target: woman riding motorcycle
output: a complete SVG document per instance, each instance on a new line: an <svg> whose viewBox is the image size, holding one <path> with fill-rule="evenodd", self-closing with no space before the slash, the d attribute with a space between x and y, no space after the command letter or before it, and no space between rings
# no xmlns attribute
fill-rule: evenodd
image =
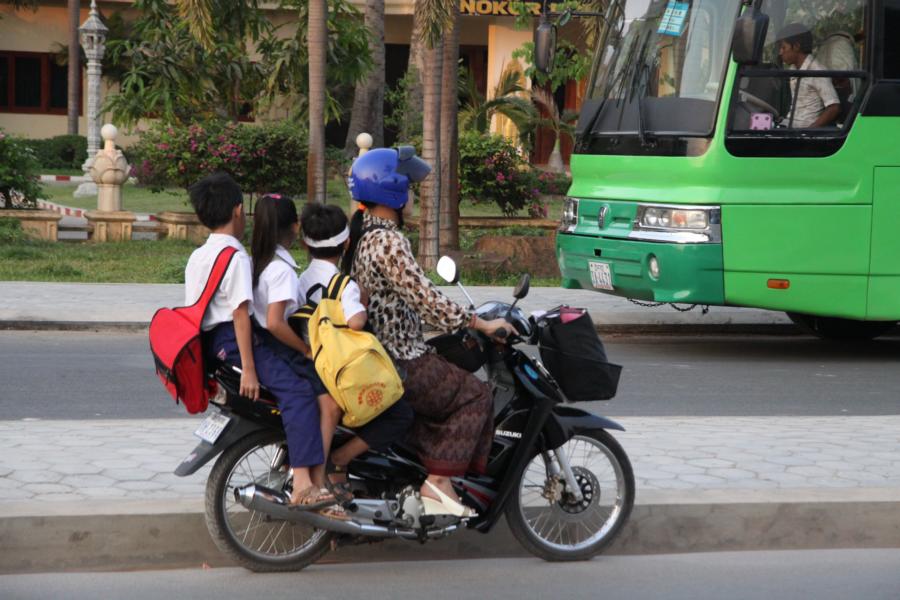
<svg viewBox="0 0 900 600"><path fill-rule="evenodd" d="M369 322L375 334L395 361L404 378L405 396L416 417L408 438L428 470L428 476L420 490L425 514L470 517L476 513L462 504L451 486L450 477L465 475L466 471L484 472L493 435L491 391L487 385L435 353L425 342L422 327L423 320L440 331L453 332L468 327L492 335L503 329L512 331L504 319L486 321L444 296L430 280L415 260L409 241L401 231L410 182L420 182L431 172L431 167L415 155L414 148L408 146L395 149L383 148L371 150L354 162L349 181L352 197L361 204L351 222L350 247L344 257L343 267L369 294Z"/></svg>

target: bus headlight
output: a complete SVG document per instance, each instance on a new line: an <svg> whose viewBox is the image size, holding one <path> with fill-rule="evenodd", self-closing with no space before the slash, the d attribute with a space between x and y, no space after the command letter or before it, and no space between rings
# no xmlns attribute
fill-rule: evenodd
<svg viewBox="0 0 900 600"><path fill-rule="evenodd" d="M631 233L628 238L649 241L687 243L709 243L721 241L721 207L704 207L639 204Z"/></svg>
<svg viewBox="0 0 900 600"><path fill-rule="evenodd" d="M565 198L559 230L560 232L569 233L574 232L578 221L578 213L579 201L575 198L568 197Z"/></svg>

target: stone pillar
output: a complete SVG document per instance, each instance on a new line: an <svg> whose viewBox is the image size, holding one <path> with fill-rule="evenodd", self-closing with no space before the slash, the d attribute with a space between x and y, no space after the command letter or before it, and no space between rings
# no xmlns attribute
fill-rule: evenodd
<svg viewBox="0 0 900 600"><path fill-rule="evenodd" d="M87 59L87 152L87 158L82 167L85 176L89 174L95 155L99 149L100 138L98 120L102 68L101 64L105 49L105 42L108 30L100 18L96 5L96 0L92 0L89 17L79 29L82 43ZM94 182L89 181L81 184L74 193L74 197L85 197L97 195L97 188Z"/></svg>
<svg viewBox="0 0 900 600"><path fill-rule="evenodd" d="M122 210L122 186L128 178L129 166L122 152L116 148L115 141L118 132L116 127L111 124L105 124L101 132L106 146L95 155L89 173L98 189L98 210L86 212L85 216L93 227L92 240L97 242L118 241L130 241L135 214Z"/></svg>

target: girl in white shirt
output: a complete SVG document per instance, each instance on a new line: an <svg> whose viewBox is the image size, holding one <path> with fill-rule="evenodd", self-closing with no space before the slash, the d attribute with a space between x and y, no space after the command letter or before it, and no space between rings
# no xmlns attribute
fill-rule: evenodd
<svg viewBox="0 0 900 600"><path fill-rule="evenodd" d="M324 434L324 426L329 428L327 440L323 434L323 452L326 457L334 425L324 423L320 415L333 413L337 406L316 373L312 361L308 359L309 347L287 324L287 318L299 308L299 284L296 272L297 265L288 250L298 236L299 226L296 206L291 198L277 194L268 194L259 199L256 206L252 244L253 290L257 336L299 377L309 382L318 402L319 413L287 414L282 410L282 418L290 448L292 436L301 435L309 439L315 437L309 430L315 427ZM300 507L318 505L334 496L324 486L324 461L310 469L309 480L297 481L298 471L294 472L295 481L291 503ZM340 506L331 506L322 510L328 516L335 518L347 518Z"/></svg>

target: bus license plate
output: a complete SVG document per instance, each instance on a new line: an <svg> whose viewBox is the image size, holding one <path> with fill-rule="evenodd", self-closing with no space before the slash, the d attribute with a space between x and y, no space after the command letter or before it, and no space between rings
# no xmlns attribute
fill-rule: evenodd
<svg viewBox="0 0 900 600"><path fill-rule="evenodd" d="M592 283L594 288L608 290L614 290L611 279L611 271L609 263L593 262L589 262L590 271Z"/></svg>
<svg viewBox="0 0 900 600"><path fill-rule="evenodd" d="M202 440L210 444L214 444L220 436L230 421L230 418L220 413L208 416L193 433Z"/></svg>

